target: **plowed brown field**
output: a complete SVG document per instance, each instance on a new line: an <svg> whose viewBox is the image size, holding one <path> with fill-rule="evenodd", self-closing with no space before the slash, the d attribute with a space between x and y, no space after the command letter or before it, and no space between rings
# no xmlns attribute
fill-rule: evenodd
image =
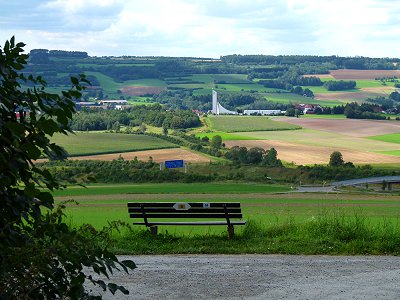
<svg viewBox="0 0 400 300"><path fill-rule="evenodd" d="M287 123L298 125L304 128L333 132L349 136L360 137L365 137L400 132L400 122L389 121L373 120L339 119L320 119L294 118L283 117L273 119L276 120L283 121Z"/></svg>

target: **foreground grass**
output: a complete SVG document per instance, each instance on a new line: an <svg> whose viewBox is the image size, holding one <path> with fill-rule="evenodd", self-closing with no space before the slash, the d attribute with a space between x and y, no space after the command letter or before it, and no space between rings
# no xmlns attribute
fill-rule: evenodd
<svg viewBox="0 0 400 300"><path fill-rule="evenodd" d="M145 230L138 230L128 226L119 232L110 230L107 239L98 239L97 242L107 245L112 251L118 254L239 254L247 253L268 254L313 254L346 255L366 254L375 255L400 255L400 225L383 221L379 224L371 225L366 218L357 214L349 217L333 214L321 215L302 223L294 222L290 219L283 223L271 224L267 226L252 220L245 225L243 230L232 239L228 238L226 232L218 234L185 235L171 234L167 232L154 236Z"/></svg>
<svg viewBox="0 0 400 300"><path fill-rule="evenodd" d="M130 194L214 194L224 194L228 193L233 194L260 193L274 193L290 191L290 187L282 185L252 184L253 183L152 183L147 184L97 184L87 185L86 187L76 186L69 187L63 190L58 190L54 192L54 196L82 196L97 195Z"/></svg>

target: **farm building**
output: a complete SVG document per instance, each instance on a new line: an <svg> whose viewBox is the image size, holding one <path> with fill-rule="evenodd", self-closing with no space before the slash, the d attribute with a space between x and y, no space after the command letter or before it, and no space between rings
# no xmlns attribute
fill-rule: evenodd
<svg viewBox="0 0 400 300"><path fill-rule="evenodd" d="M283 114L284 112L280 110L244 110L243 113L245 115L279 115Z"/></svg>
<svg viewBox="0 0 400 300"><path fill-rule="evenodd" d="M128 101L126 100L99 100L98 102L105 107L107 108L105 109L111 109L122 110L127 108L130 107Z"/></svg>
<svg viewBox="0 0 400 300"><path fill-rule="evenodd" d="M128 101L126 100L99 100L98 102L103 105L127 105L128 103Z"/></svg>

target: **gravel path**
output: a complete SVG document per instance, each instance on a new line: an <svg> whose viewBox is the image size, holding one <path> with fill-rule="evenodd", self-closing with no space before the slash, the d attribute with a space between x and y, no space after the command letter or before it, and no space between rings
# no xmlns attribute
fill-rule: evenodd
<svg viewBox="0 0 400 300"><path fill-rule="evenodd" d="M400 299L400 257L386 256L318 256L262 255L168 255L164 256L122 256L121 259L131 259L135 261L138 267L131 275L117 274L113 278L114 282L122 284L130 290L130 296L125 296L120 293L113 296L109 294L104 295L104 299Z"/></svg>

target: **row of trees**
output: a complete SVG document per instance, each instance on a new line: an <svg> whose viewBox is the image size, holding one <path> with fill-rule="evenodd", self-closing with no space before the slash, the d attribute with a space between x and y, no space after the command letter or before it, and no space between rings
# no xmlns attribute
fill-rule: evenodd
<svg viewBox="0 0 400 300"><path fill-rule="evenodd" d="M278 65L315 64L321 65L325 64L329 64L331 69L339 69L343 68L352 69L389 69L387 70L398 69L394 63L399 62L399 59L395 58L374 58L357 56L353 57L325 56L297 55L242 55L234 54L232 55L221 56L222 62L237 64L257 64Z"/></svg>
<svg viewBox="0 0 400 300"><path fill-rule="evenodd" d="M225 157L235 163L240 164L261 165L271 167L281 167L282 163L277 157L277 151L273 148L266 150L262 148L256 147L248 149L245 147L234 146L225 153Z"/></svg>
<svg viewBox="0 0 400 300"><path fill-rule="evenodd" d="M328 91L332 91L345 90L354 89L356 86L356 81L345 81L342 80L338 81L326 81L323 85Z"/></svg>
<svg viewBox="0 0 400 300"><path fill-rule="evenodd" d="M375 104L363 103L361 105L355 102L351 102L353 103L347 103L345 107L344 113L347 118L358 119L370 119L385 120L386 118L387 117L380 114L379 113L381 109L380 105Z"/></svg>

